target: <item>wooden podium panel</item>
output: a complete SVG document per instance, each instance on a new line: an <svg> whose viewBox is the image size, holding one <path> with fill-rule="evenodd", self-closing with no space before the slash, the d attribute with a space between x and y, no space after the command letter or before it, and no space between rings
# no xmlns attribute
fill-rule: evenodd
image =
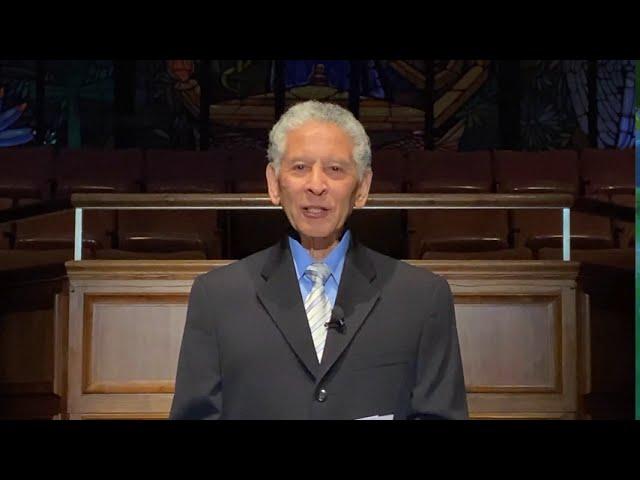
<svg viewBox="0 0 640 480"><path fill-rule="evenodd" d="M561 360L562 356L561 333L562 326L558 300L550 296L536 296L498 295L494 297L470 297L461 296L457 297L456 315L467 389L468 393L548 393L561 391L562 383Z"/></svg>
<svg viewBox="0 0 640 480"><path fill-rule="evenodd" d="M577 413L577 364L576 279L579 265L571 262L411 261L418 266L446 276L453 291L471 418L574 418ZM70 285L68 378L69 390L68 412L70 418L165 418L170 408L178 356L191 284L196 276L229 261L88 261L66 263Z"/></svg>
<svg viewBox="0 0 640 480"><path fill-rule="evenodd" d="M574 292L557 291L501 294L476 292L472 295L460 295L452 285L455 297L457 324L471 416L486 416L498 418L507 414L518 414L524 418L535 418L541 414L562 417L575 414L577 410L576 320L573 305L575 301Z"/></svg>
<svg viewBox="0 0 640 480"><path fill-rule="evenodd" d="M176 368L186 316L187 294L134 294L89 294L84 295L82 371L83 375L82 392L106 394L131 393L173 393Z"/></svg>
<svg viewBox="0 0 640 480"><path fill-rule="evenodd" d="M143 278L112 278L107 272L102 279L99 274L92 277L75 279L71 289L69 307L69 355L68 362L69 410L70 418L101 418L105 415L87 417L83 414L126 414L124 418L153 418L166 416L170 408L178 356L185 322L188 297L192 280L169 280L165 262L160 261L160 278L146 278L144 273L138 276ZM89 262L125 265L138 262L120 261L85 261L80 263L85 264ZM168 263L184 263L179 260Z"/></svg>

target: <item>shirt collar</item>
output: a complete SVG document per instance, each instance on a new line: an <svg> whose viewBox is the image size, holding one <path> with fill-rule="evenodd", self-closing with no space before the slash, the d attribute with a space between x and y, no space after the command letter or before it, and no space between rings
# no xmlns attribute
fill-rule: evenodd
<svg viewBox="0 0 640 480"><path fill-rule="evenodd" d="M350 231L346 230L338 244L331 251L321 262L325 263L328 267L335 281L339 284L342 268L350 242ZM290 235L288 238L290 248L294 262L297 278L300 281L306 270L309 265L318 261L312 257L307 249L302 246L299 240Z"/></svg>

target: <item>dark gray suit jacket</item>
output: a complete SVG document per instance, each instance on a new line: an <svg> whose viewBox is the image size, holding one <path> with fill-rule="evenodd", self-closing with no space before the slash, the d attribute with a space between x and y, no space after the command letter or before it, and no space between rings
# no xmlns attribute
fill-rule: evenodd
<svg viewBox="0 0 640 480"><path fill-rule="evenodd" d="M170 415L171 419L353 419L377 415L394 414L396 419L415 418L442 418L463 419L468 417L465 388L451 290L444 278L373 251L353 240L347 253L336 300L344 312L345 330L329 329L322 364L317 360L288 243L284 238L280 243L227 266L196 277L191 292L178 366L175 394Z"/></svg>

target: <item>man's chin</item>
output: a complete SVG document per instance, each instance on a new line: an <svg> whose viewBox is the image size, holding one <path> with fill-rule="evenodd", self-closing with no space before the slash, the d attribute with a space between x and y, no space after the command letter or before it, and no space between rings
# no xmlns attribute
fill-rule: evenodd
<svg viewBox="0 0 640 480"><path fill-rule="evenodd" d="M303 231L298 231L299 234L307 238L318 239L326 239L331 238L335 236L334 232L315 231L307 230L301 230Z"/></svg>
<svg viewBox="0 0 640 480"><path fill-rule="evenodd" d="M332 239L337 236L337 232L333 229L321 228L314 228L302 227L297 230L300 235L310 239L314 239L323 240Z"/></svg>

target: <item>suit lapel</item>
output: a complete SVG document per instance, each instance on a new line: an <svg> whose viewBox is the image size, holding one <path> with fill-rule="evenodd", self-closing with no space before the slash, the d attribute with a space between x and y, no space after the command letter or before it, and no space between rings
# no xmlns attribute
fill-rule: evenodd
<svg viewBox="0 0 640 480"><path fill-rule="evenodd" d="M352 243L347 253L335 304L340 306L344 312L345 329L342 333L334 329L329 329L321 365L318 374L318 381L323 378L351 342L358 331L379 299L380 292L372 283L376 275L375 269L364 249L352 238Z"/></svg>
<svg viewBox="0 0 640 480"><path fill-rule="evenodd" d="M277 326L296 355L312 376L316 378L319 366L300 293L293 262L286 237L279 244L273 247L270 255L261 273L266 282L258 289L257 296Z"/></svg>

